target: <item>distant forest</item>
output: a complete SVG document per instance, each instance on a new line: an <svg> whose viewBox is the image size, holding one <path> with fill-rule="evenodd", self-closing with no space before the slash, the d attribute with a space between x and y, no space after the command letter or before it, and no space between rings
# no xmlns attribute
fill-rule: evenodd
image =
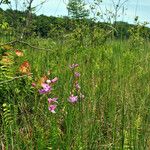
<svg viewBox="0 0 150 150"><path fill-rule="evenodd" d="M0 8L0 33L1 35L6 34L4 35L10 34L12 35L17 33L18 35L22 33L22 32L26 33L27 37L32 35L33 36L37 36L45 38L56 38L60 35L63 34L67 34L71 33L76 29L86 30L89 29L87 32L90 32L95 30L96 29L101 29L105 31L113 30L114 31L111 35L117 39L120 38L124 39L128 39L130 36L130 30L137 28L140 30L141 36L142 37L149 40L150 38L150 28L146 27L144 26L146 25L139 25L137 20L137 24L133 25L126 22L120 21L118 21L113 24L102 22L95 21L92 19L86 19L88 18L82 19L74 19L67 16L59 17L40 15L32 14L32 16L30 22L30 27L26 28L25 29L26 23L26 19L28 12L24 12L16 10L8 9L4 11L4 10Z"/></svg>

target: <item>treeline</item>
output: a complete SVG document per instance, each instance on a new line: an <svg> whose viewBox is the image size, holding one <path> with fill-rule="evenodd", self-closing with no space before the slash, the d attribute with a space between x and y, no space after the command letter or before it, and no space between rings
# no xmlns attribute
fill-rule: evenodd
<svg viewBox="0 0 150 150"><path fill-rule="evenodd" d="M49 16L41 15L37 16L36 14L32 14L31 21L30 19L30 24L27 25L27 16L28 12L24 12L16 10L8 9L5 11L1 9L0 10L0 22L1 30L0 35L6 32L6 34L19 35L31 36L39 36L45 38L49 37L50 38L57 38L63 34L67 35L68 34L74 32L72 31L77 31L77 33L81 34L81 32L90 32L88 33L93 32L93 34L98 34L99 32L104 33L105 31L109 32L110 30L112 36L116 38L128 39L132 33L133 29L138 31L143 38L150 39L150 28L146 27L143 25L139 25L138 23L135 25L120 21L113 24L101 22L97 22L92 19L76 19L70 18L66 16L60 17ZM3 28L5 31L2 30Z"/></svg>

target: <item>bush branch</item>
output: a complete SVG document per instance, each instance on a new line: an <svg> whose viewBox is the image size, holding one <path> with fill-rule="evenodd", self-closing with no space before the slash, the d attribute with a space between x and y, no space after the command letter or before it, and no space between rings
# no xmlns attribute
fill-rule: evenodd
<svg viewBox="0 0 150 150"><path fill-rule="evenodd" d="M34 73L28 73L30 74L19 76L13 77L12 79L3 81L1 82L0 83L1 84L10 82L16 79L22 78L32 75Z"/></svg>
<svg viewBox="0 0 150 150"><path fill-rule="evenodd" d="M16 43L20 43L24 45L26 45L34 49L43 50L50 50L52 49L41 48L34 46L24 41L19 40L15 40L13 41L8 42L1 44L0 45L1 46L8 45L12 45Z"/></svg>

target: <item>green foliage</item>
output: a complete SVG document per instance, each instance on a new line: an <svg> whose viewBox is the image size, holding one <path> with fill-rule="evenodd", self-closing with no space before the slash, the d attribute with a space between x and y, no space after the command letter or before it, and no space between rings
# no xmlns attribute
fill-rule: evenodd
<svg viewBox="0 0 150 150"><path fill-rule="evenodd" d="M7 35L11 36L12 35L18 38L19 37L20 38L23 33L25 37L37 36L45 38L50 38L54 40L65 39L64 37L68 37L68 35L74 34L76 30L80 28L80 30L84 32L83 33L84 39L89 37L96 41L100 38L95 36L100 36L105 32L114 31L107 37L114 37L118 39L129 39L132 35L130 31L132 28L136 28L136 25L132 25L125 22L116 22L113 24L101 22L96 22L92 20L94 19L88 19L84 17L82 17L79 19L72 18L68 17L56 17L50 16L50 17L42 15L38 16L34 14L32 14L32 21L30 25L30 27L25 28L26 24L26 22L27 12L23 12L9 9L5 11L1 10L0 11L0 19L1 17L0 23L0 27L4 27L1 30L0 34L3 35ZM150 39L150 29L144 25L143 24L140 30L141 34L140 36L145 39ZM86 36L85 37L85 33L89 34L86 32L88 32L92 35ZM94 34L93 36L94 32L98 32L95 35ZM100 43L101 45L101 42L97 42Z"/></svg>
<svg viewBox="0 0 150 150"><path fill-rule="evenodd" d="M11 47L7 45L4 47L2 48L1 46L0 52L1 56L0 61L0 82L2 82L2 81L10 79L13 75L14 73L14 68L12 67L14 63L14 57L11 51L12 50L6 50L6 46L8 48L12 48Z"/></svg>
<svg viewBox="0 0 150 150"><path fill-rule="evenodd" d="M6 18L5 17L3 13L4 12L0 10L0 34L1 36L6 35L11 35L12 33L12 28L11 28L9 23L8 23Z"/></svg>
<svg viewBox="0 0 150 150"><path fill-rule="evenodd" d="M131 46L131 50L141 50L142 52L144 41L144 37L142 36L144 31L143 29L145 25L143 25L137 24L137 25L132 27L132 28L129 29Z"/></svg>
<svg viewBox="0 0 150 150"><path fill-rule="evenodd" d="M133 25L127 24L129 23L121 22L115 22L116 33L115 31L114 36L118 39L128 39L130 35L129 31L130 27L131 29Z"/></svg>
<svg viewBox="0 0 150 150"><path fill-rule="evenodd" d="M85 6L86 5L83 0L69 0L67 7L69 15L70 16L73 18L78 19L80 19L85 18L89 16L89 10L86 9Z"/></svg>
<svg viewBox="0 0 150 150"><path fill-rule="evenodd" d="M13 119L11 111L11 107L10 104L5 103L2 105L3 109L2 107L3 115L2 116L4 120L3 124L4 122L4 125L8 127L9 126L13 123Z"/></svg>

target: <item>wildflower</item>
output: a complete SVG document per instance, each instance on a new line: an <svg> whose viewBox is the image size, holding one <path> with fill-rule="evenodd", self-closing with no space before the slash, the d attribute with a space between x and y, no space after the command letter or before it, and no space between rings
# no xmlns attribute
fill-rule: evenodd
<svg viewBox="0 0 150 150"><path fill-rule="evenodd" d="M48 84L44 83L43 82L41 86L45 89L51 88L50 87Z"/></svg>
<svg viewBox="0 0 150 150"><path fill-rule="evenodd" d="M19 69L20 72L25 74L29 74L30 72L30 65L28 61L24 61L21 65Z"/></svg>
<svg viewBox="0 0 150 150"><path fill-rule="evenodd" d="M77 83L76 82L75 87L77 91L81 88L79 84Z"/></svg>
<svg viewBox="0 0 150 150"><path fill-rule="evenodd" d="M55 77L55 78L51 80L51 83L53 83L57 82L58 78L59 77Z"/></svg>
<svg viewBox="0 0 150 150"><path fill-rule="evenodd" d="M77 102L78 98L78 96L74 96L73 93L69 98L69 102L73 103Z"/></svg>
<svg viewBox="0 0 150 150"><path fill-rule="evenodd" d="M18 57L22 57L23 56L23 52L19 51L20 50L15 50L15 52Z"/></svg>
<svg viewBox="0 0 150 150"><path fill-rule="evenodd" d="M71 70L72 69L73 69L79 66L78 64L73 64L69 66Z"/></svg>
<svg viewBox="0 0 150 150"><path fill-rule="evenodd" d="M2 56L2 58L0 62L1 64L5 65L9 65L13 64L13 59L12 61L9 57L5 56Z"/></svg>
<svg viewBox="0 0 150 150"><path fill-rule="evenodd" d="M52 113L56 113L55 110L57 106L58 105L51 105L48 107L49 111L51 111Z"/></svg>
<svg viewBox="0 0 150 150"><path fill-rule="evenodd" d="M59 98L48 98L48 103L50 103L54 102L58 103L57 100Z"/></svg>
<svg viewBox="0 0 150 150"><path fill-rule="evenodd" d="M32 83L32 87L35 87L36 85L36 83Z"/></svg>
<svg viewBox="0 0 150 150"><path fill-rule="evenodd" d="M47 85L49 84L43 83L42 85L43 89L40 89L39 92L40 94L44 94L50 92L52 90L51 86Z"/></svg>
<svg viewBox="0 0 150 150"><path fill-rule="evenodd" d="M39 92L41 94L45 94L46 93L45 89L40 89Z"/></svg>
<svg viewBox="0 0 150 150"><path fill-rule="evenodd" d="M75 77L80 77L80 73L78 72L76 72L74 73Z"/></svg>

